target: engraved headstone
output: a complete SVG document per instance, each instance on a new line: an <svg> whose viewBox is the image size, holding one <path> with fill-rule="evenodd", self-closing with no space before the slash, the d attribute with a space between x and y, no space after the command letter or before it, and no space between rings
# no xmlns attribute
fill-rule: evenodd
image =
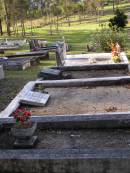
<svg viewBox="0 0 130 173"><path fill-rule="evenodd" d="M41 106L45 106L48 101L48 100L50 96L49 94L37 92L30 91L28 92L24 95L21 97L21 103L28 104L28 105Z"/></svg>

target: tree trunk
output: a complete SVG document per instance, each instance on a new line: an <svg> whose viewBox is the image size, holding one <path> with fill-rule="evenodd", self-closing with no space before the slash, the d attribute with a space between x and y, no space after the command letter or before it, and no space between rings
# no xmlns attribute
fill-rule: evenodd
<svg viewBox="0 0 130 173"><path fill-rule="evenodd" d="M10 19L10 15L7 15L6 18L7 31L8 36L12 35L11 34L11 31L10 26L11 28Z"/></svg>
<svg viewBox="0 0 130 173"><path fill-rule="evenodd" d="M4 3L6 15L6 19L7 33L9 37L11 34L10 25L11 27L10 20L10 15L7 7L6 0L4 0Z"/></svg>
<svg viewBox="0 0 130 173"><path fill-rule="evenodd" d="M71 26L70 21L69 15L67 18L68 22L68 26L70 27Z"/></svg>
<svg viewBox="0 0 130 173"><path fill-rule="evenodd" d="M25 37L25 31L24 20L21 20L21 25L22 33L22 37Z"/></svg>
<svg viewBox="0 0 130 173"><path fill-rule="evenodd" d="M57 14L57 32L59 29L59 16Z"/></svg>
<svg viewBox="0 0 130 173"><path fill-rule="evenodd" d="M53 15L49 14L49 18L50 28L50 35L53 35L52 26L52 22L53 24L52 20L52 16Z"/></svg>
<svg viewBox="0 0 130 173"><path fill-rule="evenodd" d="M2 19L0 19L0 31L1 37L3 35L3 31L2 24Z"/></svg>
<svg viewBox="0 0 130 173"><path fill-rule="evenodd" d="M113 13L115 10L115 0L113 0Z"/></svg>

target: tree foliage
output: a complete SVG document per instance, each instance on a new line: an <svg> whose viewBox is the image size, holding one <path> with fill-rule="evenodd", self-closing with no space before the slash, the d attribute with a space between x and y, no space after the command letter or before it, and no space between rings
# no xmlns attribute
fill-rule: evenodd
<svg viewBox="0 0 130 173"><path fill-rule="evenodd" d="M110 22L109 25L111 27L117 26L115 27L119 28L124 28L128 22L127 19L127 14L126 16L122 10L121 12L118 8L115 13L115 16L108 21Z"/></svg>
<svg viewBox="0 0 130 173"><path fill-rule="evenodd" d="M81 21L86 19L88 15L95 15L97 18L99 15L99 7L103 8L104 4L104 0L96 0L98 1L92 0L0 0L0 31L1 35L3 34L2 27L3 23L6 23L7 32L8 36L12 34L12 32L15 34L19 33L19 30L21 32L23 37L25 36L26 32L26 21L30 22L30 27L32 32L33 28L33 20L38 18L42 18L43 17L44 22L43 20L44 25L41 26L47 25L51 26L50 27L50 32L52 35L52 28L54 28L58 31L59 26L60 22L61 19L65 19L65 22L69 24L67 25L70 26L71 24L71 16L75 14L79 16L79 21L81 24Z"/></svg>

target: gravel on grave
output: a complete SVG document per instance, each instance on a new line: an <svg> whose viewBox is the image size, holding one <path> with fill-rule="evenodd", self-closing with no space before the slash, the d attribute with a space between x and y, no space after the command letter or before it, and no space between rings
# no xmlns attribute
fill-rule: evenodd
<svg viewBox="0 0 130 173"><path fill-rule="evenodd" d="M45 91L49 93L50 97L48 102L46 106L42 107L30 107L33 116L36 115L42 115L40 116L49 115L64 115L81 114L94 113L115 112L123 112L130 111L130 85L119 85L117 86L112 86L92 87L76 87L56 88L45 88Z"/></svg>
<svg viewBox="0 0 130 173"><path fill-rule="evenodd" d="M91 70L83 71L85 70L81 71L80 70L78 71L72 71L64 72L64 74L69 74L71 75L73 79L82 78L91 78L96 77L94 78L101 77L112 77L121 76L125 76L129 75L127 71L127 70L120 69L118 70Z"/></svg>
<svg viewBox="0 0 130 173"><path fill-rule="evenodd" d="M75 149L104 148L130 148L130 129L124 129L126 130L120 129L106 129L104 130L100 129L74 130L42 130L38 129L35 134L36 135L38 136L38 141L36 147L36 149ZM2 132L0 132L0 149L13 149L13 144L15 140L10 131L11 130L6 130Z"/></svg>

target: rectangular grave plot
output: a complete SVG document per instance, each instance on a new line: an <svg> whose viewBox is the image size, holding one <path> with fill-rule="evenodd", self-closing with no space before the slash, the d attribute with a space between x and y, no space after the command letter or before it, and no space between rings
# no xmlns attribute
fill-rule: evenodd
<svg viewBox="0 0 130 173"><path fill-rule="evenodd" d="M46 87L45 90L47 92L51 95L51 100L48 104L47 107L41 107L40 109L36 107L31 107L32 113L33 111L33 116L37 115L41 116L48 115L74 115L85 114L102 113L121 112L125 112L130 111L129 104L130 106L130 90L124 86L118 86L114 85L116 86L107 86L87 87L88 86L80 87Z"/></svg>
<svg viewBox="0 0 130 173"><path fill-rule="evenodd" d="M4 68L8 70L24 70L30 67L31 66L30 61L30 60L26 61L20 61L22 62L18 61L8 61L4 64Z"/></svg>

